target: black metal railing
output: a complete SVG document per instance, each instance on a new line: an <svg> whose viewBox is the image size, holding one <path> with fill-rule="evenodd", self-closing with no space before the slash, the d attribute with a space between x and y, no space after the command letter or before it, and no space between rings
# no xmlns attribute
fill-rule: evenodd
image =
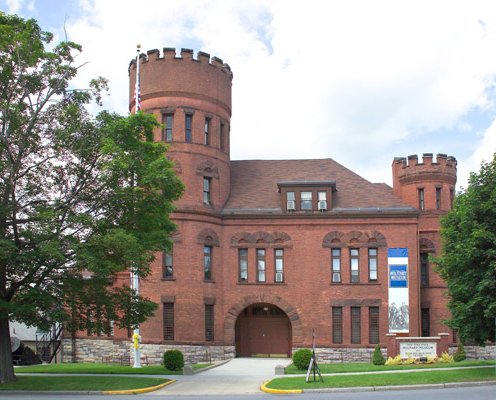
<svg viewBox="0 0 496 400"><path fill-rule="evenodd" d="M51 363L55 357L61 345L62 328L62 324L54 324L49 331L42 335L40 339L37 338L36 343L36 352L42 361L46 363Z"/></svg>

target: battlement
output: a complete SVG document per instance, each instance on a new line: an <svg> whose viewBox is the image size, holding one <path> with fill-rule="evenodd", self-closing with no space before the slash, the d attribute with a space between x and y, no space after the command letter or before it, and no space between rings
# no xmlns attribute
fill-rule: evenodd
<svg viewBox="0 0 496 400"><path fill-rule="evenodd" d="M172 60L184 60L196 62L217 68L226 74L232 80L233 75L230 66L221 59L215 56L211 57L210 54L198 50L196 60L194 57L194 53L192 49L181 48L179 52L180 56L176 56L177 53L175 48L164 47L161 52L157 49L148 50L146 53L140 53L140 60L142 64L158 61L160 62ZM130 61L128 69L128 74L131 74L131 70L136 70L136 60L135 58Z"/></svg>
<svg viewBox="0 0 496 400"><path fill-rule="evenodd" d="M199 51L194 59L193 50L182 48L178 57L176 49L166 47L161 50L153 49L140 54L140 83L142 106L143 110L159 107L185 105L195 108L193 99L209 102L211 105L210 109L223 109L225 113L223 119L228 120L231 114L231 94L233 74L230 67L218 57L212 57L207 53ZM134 108L134 91L136 72L136 58L130 62L128 69L129 77L129 109Z"/></svg>
<svg viewBox="0 0 496 400"><path fill-rule="evenodd" d="M401 184L419 183L425 181L436 181L440 183L444 182L453 185L456 183L457 168L457 161L455 157L440 153L437 154L435 160L432 153L423 153L421 163L417 155L411 155L407 157L395 157L393 163L393 180Z"/></svg>
<svg viewBox="0 0 496 400"><path fill-rule="evenodd" d="M427 166L436 165L454 168L456 171L457 162L456 158L452 156L447 156L446 154L438 153L436 156L436 161L433 160L433 153L424 153L422 156L422 161L420 164L417 155L411 155L406 158L404 157L394 157L394 164L400 164L402 168L422 166Z"/></svg>

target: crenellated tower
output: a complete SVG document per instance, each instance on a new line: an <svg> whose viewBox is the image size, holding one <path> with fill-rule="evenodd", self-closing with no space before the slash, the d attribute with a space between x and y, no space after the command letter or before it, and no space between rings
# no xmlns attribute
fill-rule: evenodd
<svg viewBox="0 0 496 400"><path fill-rule="evenodd" d="M455 186L457 179L457 162L454 157L443 154L437 154L435 162L431 153L424 153L420 164L417 155L412 155L407 158L395 158L392 165L393 175L393 190L403 201L419 210L418 227L418 247L417 254L413 255L412 259L417 258L417 280L419 284L419 316L420 336L429 336L436 335L440 332L446 332L446 328L441 322L449 318L449 314L444 293L446 289L446 284L431 265L432 256L437 256L441 255L440 224L440 217L451 209L455 191Z"/></svg>
<svg viewBox="0 0 496 400"><path fill-rule="evenodd" d="M140 55L140 78L142 110L148 113L153 113L162 124L163 128L155 132L155 141L165 141L169 146L168 156L175 164L175 169L186 186L185 193L177 204L178 211L187 211L217 215L230 194L230 162L229 149L230 143L231 89L233 75L229 66L220 59L199 51L195 60L192 49L181 49L179 58L174 48L164 48L162 54L156 49ZM132 60L129 66L129 110L134 111L134 86L136 70L136 61Z"/></svg>
<svg viewBox="0 0 496 400"><path fill-rule="evenodd" d="M422 211L436 211L445 212L450 210L455 192L455 186L457 178L457 162L454 157L443 154L437 154L435 162L432 153L424 153L420 164L417 155L411 155L406 158L400 157L394 159L392 167L393 173L393 192L398 196L406 203Z"/></svg>

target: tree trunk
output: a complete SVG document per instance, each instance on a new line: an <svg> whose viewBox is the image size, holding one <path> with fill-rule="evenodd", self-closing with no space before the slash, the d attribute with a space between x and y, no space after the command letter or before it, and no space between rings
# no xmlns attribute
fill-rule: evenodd
<svg viewBox="0 0 496 400"><path fill-rule="evenodd" d="M10 339L9 320L6 318L0 318L0 384L16 381L16 377L14 373L12 358L11 343Z"/></svg>

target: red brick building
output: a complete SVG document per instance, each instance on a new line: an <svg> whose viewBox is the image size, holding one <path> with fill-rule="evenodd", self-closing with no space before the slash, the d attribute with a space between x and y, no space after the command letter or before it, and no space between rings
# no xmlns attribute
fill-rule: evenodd
<svg viewBox="0 0 496 400"><path fill-rule="evenodd" d="M236 140L236 132L230 130L232 71L221 59L199 52L194 59L192 50L182 49L178 57L173 49L166 48L161 55L157 49L141 56L140 68L142 109L155 115L165 126L155 132L155 139L169 143L168 157L175 162L175 170L187 187L172 217L178 227L171 254L158 254L149 277L140 283L140 292L160 305L156 315L140 327L143 340L143 354L158 361L165 348L181 348L190 360L200 359L206 353L215 358L261 355L290 355L295 348L311 346L313 330L321 358L328 360L369 360L371 351L379 342L384 348L389 331L406 336L434 336L441 332L451 333L441 322L449 315L443 295L446 286L433 269L428 257L440 252L439 217L450 209L456 182L456 158L442 154L395 158L392 163L393 188L383 183L371 183L332 159L292 160L253 160L231 161L230 140ZM391 288L394 249L406 249L407 261L398 271L404 273L402 306L394 313ZM115 351L121 338L121 349L129 345L127 332L116 330L114 337L102 340ZM130 64L130 110L134 108L134 89L136 62ZM128 283L129 277L124 274L118 278ZM81 348L88 344L80 339Z"/></svg>

